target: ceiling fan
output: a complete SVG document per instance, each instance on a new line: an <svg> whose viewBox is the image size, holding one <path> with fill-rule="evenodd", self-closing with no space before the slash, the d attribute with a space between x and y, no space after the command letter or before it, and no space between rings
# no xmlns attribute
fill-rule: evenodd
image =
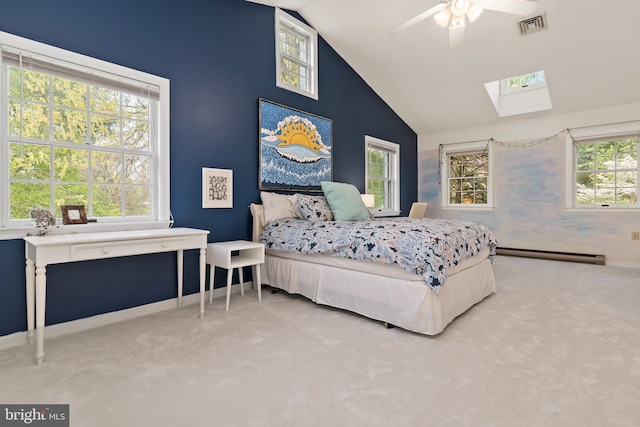
<svg viewBox="0 0 640 427"><path fill-rule="evenodd" d="M451 47L461 44L464 39L464 34L467 18L471 24L478 18L484 9L520 15L528 15L534 12L538 5L537 0L441 0L441 3L423 12L391 31L390 35L395 35L409 28L431 16L434 16L434 20L442 27L449 27L449 43Z"/></svg>

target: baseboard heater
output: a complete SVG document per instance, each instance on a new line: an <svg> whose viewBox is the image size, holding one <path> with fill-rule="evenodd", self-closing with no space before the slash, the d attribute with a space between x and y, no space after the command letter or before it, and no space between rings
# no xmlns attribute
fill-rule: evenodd
<svg viewBox="0 0 640 427"><path fill-rule="evenodd" d="M548 260L569 261L587 263L601 265L605 265L605 255L585 254L559 252L510 248L506 248L498 247L495 254L500 255L513 256L544 259Z"/></svg>

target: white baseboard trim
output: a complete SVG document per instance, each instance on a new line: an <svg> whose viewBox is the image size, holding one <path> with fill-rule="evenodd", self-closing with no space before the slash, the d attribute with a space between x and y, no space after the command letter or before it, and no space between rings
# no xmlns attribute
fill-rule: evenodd
<svg viewBox="0 0 640 427"><path fill-rule="evenodd" d="M177 297L174 298L131 308L97 315L89 317L53 325L45 326L45 332L46 338L51 338L78 332L156 313L177 308ZM0 350L27 345L27 331L23 331L0 337ZM183 296L183 306L200 303L200 293ZM226 287L214 289L214 297L226 296ZM239 284L233 284L231 290L231 294L240 293L240 288ZM250 281L244 283L246 289L251 289L254 284ZM208 305L209 291L205 291L205 300Z"/></svg>

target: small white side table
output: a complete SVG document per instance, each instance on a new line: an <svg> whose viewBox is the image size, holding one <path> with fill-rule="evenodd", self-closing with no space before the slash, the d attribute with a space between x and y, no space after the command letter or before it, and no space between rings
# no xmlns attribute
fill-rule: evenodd
<svg viewBox="0 0 640 427"><path fill-rule="evenodd" d="M209 282L210 298L210 304L212 301L215 270L215 266L227 269L227 278L226 311L229 309L231 285L232 285L233 269L238 267L241 292L244 296L243 281L243 267L250 266L255 266L255 272L253 280L257 286L258 294L258 301L261 302L260 264L264 263L264 244L241 240L234 241L210 243L207 245L206 258L206 263L210 265L210 278Z"/></svg>

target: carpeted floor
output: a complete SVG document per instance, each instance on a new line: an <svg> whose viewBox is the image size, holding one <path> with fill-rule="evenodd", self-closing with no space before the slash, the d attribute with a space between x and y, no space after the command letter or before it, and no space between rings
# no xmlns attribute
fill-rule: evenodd
<svg viewBox="0 0 640 427"><path fill-rule="evenodd" d="M425 337L398 328L386 330L380 323L353 314L316 305L300 297L265 291L259 305L254 292L232 296L230 312L224 312L224 298L215 299L204 320L198 319L198 304L47 340L45 365L35 367L33 345L0 351L0 403L70 403L71 426L501 426L509 427L526 426L640 426L640 270L501 256L493 262L499 291L454 321L437 337Z"/></svg>

